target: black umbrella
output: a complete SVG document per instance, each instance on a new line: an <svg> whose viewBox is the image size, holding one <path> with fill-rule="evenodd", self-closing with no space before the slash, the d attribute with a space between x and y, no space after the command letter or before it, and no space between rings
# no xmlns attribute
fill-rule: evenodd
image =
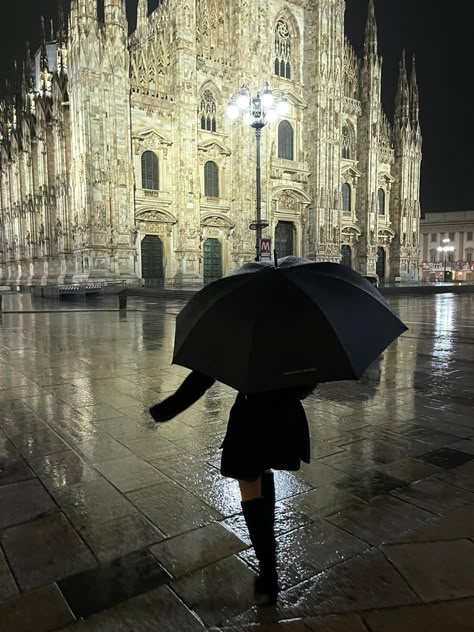
<svg viewBox="0 0 474 632"><path fill-rule="evenodd" d="M364 371L394 339L408 329L393 313L377 289L360 275L349 268L338 264L309 262L288 267L263 266L252 273L242 273L223 278L205 287L191 299L178 316L173 363L201 372L245 393L261 392L313 383L340 380L359 379Z"/></svg>

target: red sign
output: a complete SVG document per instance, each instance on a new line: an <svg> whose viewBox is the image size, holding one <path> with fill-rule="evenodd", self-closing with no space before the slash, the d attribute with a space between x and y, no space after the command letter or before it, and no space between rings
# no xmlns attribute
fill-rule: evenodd
<svg viewBox="0 0 474 632"><path fill-rule="evenodd" d="M270 239L261 239L260 244L260 251L261 257L267 258L271 258L272 244L272 240Z"/></svg>

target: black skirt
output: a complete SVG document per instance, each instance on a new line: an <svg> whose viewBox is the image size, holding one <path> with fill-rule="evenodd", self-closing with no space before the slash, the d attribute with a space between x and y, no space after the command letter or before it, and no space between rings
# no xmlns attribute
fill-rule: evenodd
<svg viewBox="0 0 474 632"><path fill-rule="evenodd" d="M310 445L308 425L304 409L297 395L291 391L281 391L271 393L247 396L239 394L231 411L226 435L222 446L221 475L241 480L253 481L260 477L265 470L269 469L295 471L300 468L302 460L309 463L310 459Z"/></svg>

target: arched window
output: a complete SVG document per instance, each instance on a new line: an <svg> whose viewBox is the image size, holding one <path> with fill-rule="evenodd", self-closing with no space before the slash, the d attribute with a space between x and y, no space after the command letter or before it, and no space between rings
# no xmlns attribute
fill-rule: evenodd
<svg viewBox="0 0 474 632"><path fill-rule="evenodd" d="M342 187L342 189L343 211L348 213L352 211L352 191L351 187L348 183L344 183Z"/></svg>
<svg viewBox="0 0 474 632"><path fill-rule="evenodd" d="M383 189L379 189L378 194L378 214L382 216L385 215L386 208L386 197L385 192Z"/></svg>
<svg viewBox="0 0 474 632"><path fill-rule="evenodd" d="M275 75L283 78L290 79L292 78L292 58L291 35L286 21L282 20L278 20L275 30L275 44L274 53Z"/></svg>
<svg viewBox="0 0 474 632"><path fill-rule="evenodd" d="M154 152L150 151L145 151L142 155L142 189L159 190L159 167L158 158Z"/></svg>
<svg viewBox="0 0 474 632"><path fill-rule="evenodd" d="M344 125L342 129L342 158L355 160L355 146L354 148L355 140L353 131L348 125Z"/></svg>
<svg viewBox="0 0 474 632"><path fill-rule="evenodd" d="M283 159L290 160L294 160L294 135L293 128L288 121L284 120L279 124L278 131L278 158Z"/></svg>
<svg viewBox="0 0 474 632"><path fill-rule="evenodd" d="M205 196L210 197L219 197L219 176L218 167L216 163L212 161L207 161L204 167L204 172Z"/></svg>
<svg viewBox="0 0 474 632"><path fill-rule="evenodd" d="M216 132L217 128L217 105L213 94L210 89L205 89L201 97L199 117L200 115L200 126L202 130L213 132Z"/></svg>

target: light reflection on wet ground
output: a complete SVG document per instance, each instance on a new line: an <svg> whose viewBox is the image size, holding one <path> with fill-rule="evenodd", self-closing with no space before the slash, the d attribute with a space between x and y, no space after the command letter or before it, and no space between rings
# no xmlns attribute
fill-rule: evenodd
<svg viewBox="0 0 474 632"><path fill-rule="evenodd" d="M234 393L230 388L217 384L191 409L172 422L156 428L145 410L178 386L188 371L171 365L175 317L183 303L132 298L127 313L104 311L117 309L116 297L75 304L34 300L28 295L4 296L3 309L21 312L2 315L0 334L0 602L0 620L21 608L32 613L37 606L33 589L48 590L55 615L63 626L72 618L64 603L64 595L77 616L123 603L77 627L86 630L166 630L158 610L164 607L173 625L189 630L232 622L239 629L262 618L252 606L251 585L255 562L240 512L240 500L236 483L219 475L219 451ZM282 567L282 595L279 609L268 617L278 619L352 611L369 612L363 617L370 628L373 610L388 607L408 608L414 603L474 597L471 568L474 528L474 424L472 412L474 393L474 297L444 294L430 297L396 297L389 301L410 330L391 346L361 382L323 384L305 403L312 435L312 463L295 474L277 474L277 529ZM120 575L122 589L95 606L79 591L84 580L102 587ZM456 566L446 581L445 594L439 594L432 585L438 571L434 558ZM371 587L370 596L356 584L364 574ZM350 617L347 630L360 630L358 620ZM162 584L147 596L126 600ZM42 551L41 542L56 542ZM120 564L106 566L119 557Z"/></svg>

